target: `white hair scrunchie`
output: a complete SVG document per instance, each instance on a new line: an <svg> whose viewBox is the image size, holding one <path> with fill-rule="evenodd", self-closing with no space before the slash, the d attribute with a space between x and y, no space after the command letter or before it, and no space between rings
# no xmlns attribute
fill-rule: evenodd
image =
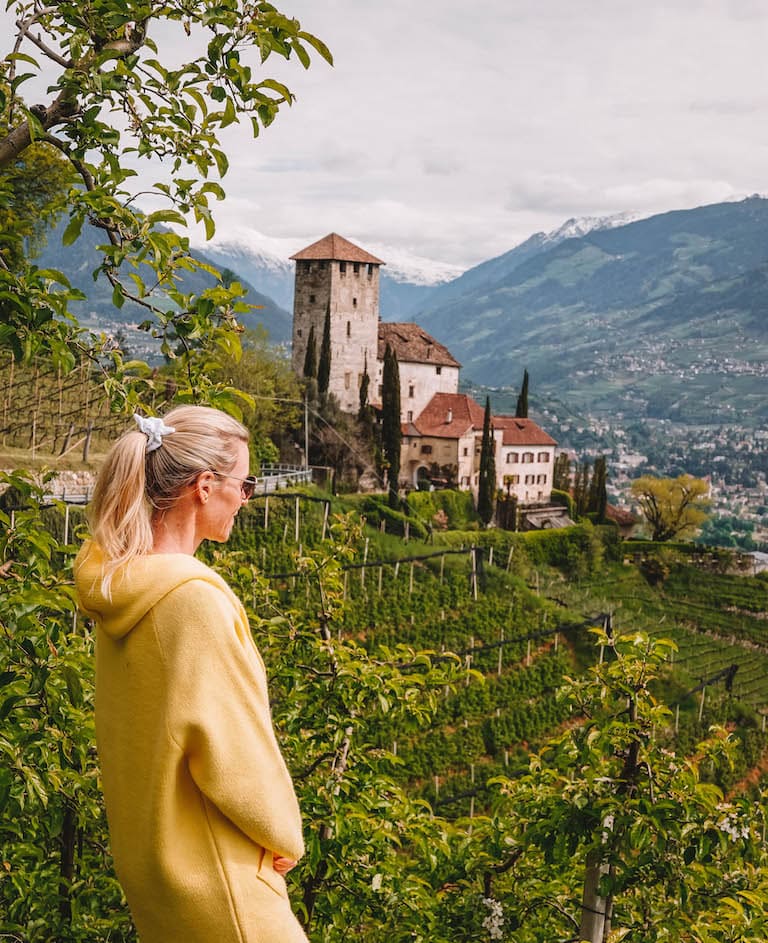
<svg viewBox="0 0 768 943"><path fill-rule="evenodd" d="M149 453L159 448L162 444L162 440L163 436L174 433L176 428L166 426L161 418L157 417L144 417L138 414L134 414L133 417L136 422L140 432L144 433L147 437L146 452Z"/></svg>

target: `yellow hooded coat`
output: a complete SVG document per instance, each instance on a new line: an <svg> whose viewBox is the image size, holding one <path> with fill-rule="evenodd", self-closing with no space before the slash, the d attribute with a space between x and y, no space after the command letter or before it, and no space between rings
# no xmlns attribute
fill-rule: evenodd
<svg viewBox="0 0 768 943"><path fill-rule="evenodd" d="M96 622L96 731L113 857L142 943L297 943L307 940L290 908L284 878L272 869L273 854L297 860L304 852L300 814L291 779L275 738L268 700L266 673L241 604L223 580L203 563L186 554L159 554L136 558L115 574L110 600L101 592L103 557L96 544L86 543L75 562L76 583L82 607Z"/></svg>

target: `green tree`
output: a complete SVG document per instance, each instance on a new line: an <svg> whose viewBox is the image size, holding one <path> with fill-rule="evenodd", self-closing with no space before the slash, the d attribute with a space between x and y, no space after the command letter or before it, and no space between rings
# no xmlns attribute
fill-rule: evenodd
<svg viewBox="0 0 768 943"><path fill-rule="evenodd" d="M605 456L598 456L595 461L589 491L587 503L587 512L596 515L598 523L604 521L607 507L607 462Z"/></svg>
<svg viewBox="0 0 768 943"><path fill-rule="evenodd" d="M481 520L485 526L489 525L493 517L496 488L495 455L495 441L493 432L490 401L488 396L486 400L481 446L478 485L477 510Z"/></svg>
<svg viewBox="0 0 768 943"><path fill-rule="evenodd" d="M47 231L66 207L66 194L75 179L70 163L53 147L44 143L37 143L30 147L0 175L0 267L15 272L22 270L27 257L33 258L45 241Z"/></svg>
<svg viewBox="0 0 768 943"><path fill-rule="evenodd" d="M619 636L597 629L595 635L605 657L580 680L569 679L562 693L573 710L573 721L532 759L528 774L513 780L501 779L495 819L484 835L487 875L484 895L498 900L505 926L519 943L542 943L560 938L601 943L605 940L636 939L649 943L758 941L768 925L768 882L761 870L767 857L760 834L764 807L758 812L746 798L727 801L719 788L707 780L707 771L732 761L737 744L722 731L715 731L687 758L675 754L662 732L669 728L671 713L652 693L674 642L637 633Z"/></svg>
<svg viewBox="0 0 768 943"><path fill-rule="evenodd" d="M10 8L17 28L0 67L0 166L1 192L21 166L32 161L32 144L57 149L79 182L64 192L70 218L63 242L74 243L86 221L105 235L99 272L112 286L115 306L130 300L146 311L144 327L160 336L164 355L174 356L177 342L184 347L204 334L222 331L219 343L235 347L238 337L230 329L241 307L242 290L217 285L194 296L180 292L173 277L180 270L207 267L190 256L188 240L167 226L185 227L188 216L204 226L209 238L215 230L210 203L225 194L212 175L225 176L229 161L217 138L221 130L243 118L258 135L294 97L284 84L261 73L259 66L274 55L309 66L311 48L330 61L325 45L268 2L234 3L213 8L202 0L178 6L144 6L112 0L42 6L18 0ZM36 269L27 259L19 267L0 266L0 293L3 303L0 343L21 360L45 350L63 366L72 366L86 339L69 312L69 302L78 297L61 274ZM149 163L162 158L163 176L154 183L137 182L133 162ZM42 77L49 88L46 102L27 107L21 95ZM166 46L186 36L184 63L169 67L175 58ZM141 192L159 208L145 215L135 205ZM111 371L121 367L119 351L111 352ZM112 392L117 395L119 378L112 373ZM190 372L200 367L199 359L191 357ZM11 241L24 235L17 227Z"/></svg>
<svg viewBox="0 0 768 943"><path fill-rule="evenodd" d="M359 389L359 406L358 417L361 422L367 422L370 413L369 400L369 393L370 379L368 371L367 356L367 351L364 360L364 368Z"/></svg>
<svg viewBox="0 0 768 943"><path fill-rule="evenodd" d="M528 403L529 377L528 370L525 368L520 392L518 396L515 416L521 418L528 418Z"/></svg>
<svg viewBox="0 0 768 943"><path fill-rule="evenodd" d="M707 497L710 488L705 480L684 474L674 478L658 478L643 476L632 482L631 491L651 531L651 538L656 541L667 541L676 537L693 536L707 517L710 503Z"/></svg>
<svg viewBox="0 0 768 943"><path fill-rule="evenodd" d="M570 494L571 488L571 462L567 453L564 452L557 455L554 465L553 474L553 489L565 492Z"/></svg>
<svg viewBox="0 0 768 943"><path fill-rule="evenodd" d="M330 303L329 301L325 316L322 340L320 350L317 372L318 390L320 395L323 396L327 394L329 387L331 373L332 359L331 332L331 322Z"/></svg>
<svg viewBox="0 0 768 943"><path fill-rule="evenodd" d="M308 339L303 368L303 374L304 378L308 379L317 377L317 358L314 325L311 325Z"/></svg>
<svg viewBox="0 0 768 943"><path fill-rule="evenodd" d="M398 491L402 441L400 384L399 367L396 354L387 343L384 356L382 383L382 449L388 472L389 501L392 507L399 507Z"/></svg>

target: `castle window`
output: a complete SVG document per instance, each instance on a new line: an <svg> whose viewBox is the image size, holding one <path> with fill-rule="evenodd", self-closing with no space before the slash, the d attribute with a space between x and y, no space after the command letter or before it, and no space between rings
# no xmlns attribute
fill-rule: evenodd
<svg viewBox="0 0 768 943"><path fill-rule="evenodd" d="M548 462L550 458L549 452L538 452L538 462Z"/></svg>
<svg viewBox="0 0 768 943"><path fill-rule="evenodd" d="M409 410L407 413L407 421L411 422L413 419L413 411Z"/></svg>
<svg viewBox="0 0 768 943"><path fill-rule="evenodd" d="M310 294L309 297L309 301L310 303L314 303L316 299L316 297L314 294Z"/></svg>
<svg viewBox="0 0 768 943"><path fill-rule="evenodd" d="M422 445L421 449L421 453L424 454L431 454L432 452L432 446L430 445Z"/></svg>
<svg viewBox="0 0 768 943"><path fill-rule="evenodd" d="M507 463L515 463L519 462L519 453L515 452L510 452L507 456Z"/></svg>
<svg viewBox="0 0 768 943"><path fill-rule="evenodd" d="M347 320L346 327L346 333L347 337L351 337L351 322Z"/></svg>
<svg viewBox="0 0 768 943"><path fill-rule="evenodd" d="M297 329L297 335L300 339L303 335L303 333L301 328Z"/></svg>
<svg viewBox="0 0 768 943"><path fill-rule="evenodd" d="M409 385L409 390L408 394L409 398L413 398L414 396L414 385L410 384L412 385Z"/></svg>
<svg viewBox="0 0 768 943"><path fill-rule="evenodd" d="M468 447L464 447L463 450L463 456L466 457L468 456L468 451L469 453Z"/></svg>
<svg viewBox="0 0 768 943"><path fill-rule="evenodd" d="M353 297L352 301L353 307L357 307L357 298L355 297Z"/></svg>
<svg viewBox="0 0 768 943"><path fill-rule="evenodd" d="M327 265L327 260L323 260L319 262L319 268L322 270L326 269Z"/></svg>
<svg viewBox="0 0 768 943"><path fill-rule="evenodd" d="M346 262L342 261L339 264L339 269L340 275L344 276L346 273Z"/></svg>
<svg viewBox="0 0 768 943"><path fill-rule="evenodd" d="M532 452L524 452L522 458L523 463L530 463L534 461L534 456Z"/></svg>
<svg viewBox="0 0 768 943"><path fill-rule="evenodd" d="M351 379L352 375L349 371L344 374L344 384L345 390L349 390L351 385Z"/></svg>
<svg viewBox="0 0 768 943"><path fill-rule="evenodd" d="M436 366L436 375L441 375L442 371L442 367L440 366Z"/></svg>
<svg viewBox="0 0 768 943"><path fill-rule="evenodd" d="M373 264L369 263L367 267L367 276L370 280L371 279L373 274Z"/></svg>
<svg viewBox="0 0 768 943"><path fill-rule="evenodd" d="M360 269L360 265L358 262L354 262L356 263L353 263L353 272L355 275L359 275Z"/></svg>

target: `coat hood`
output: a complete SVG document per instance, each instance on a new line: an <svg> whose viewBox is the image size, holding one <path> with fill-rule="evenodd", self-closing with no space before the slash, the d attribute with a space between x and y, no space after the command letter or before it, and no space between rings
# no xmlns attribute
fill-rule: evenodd
<svg viewBox="0 0 768 943"><path fill-rule="evenodd" d="M114 573L109 597L103 592L104 556L99 546L88 540L79 553L74 565L75 582L81 608L112 638L118 639L128 634L161 599L179 586L191 580L203 580L219 588L229 597L234 599L233 594L223 579L194 557L186 554L153 554L136 557Z"/></svg>

